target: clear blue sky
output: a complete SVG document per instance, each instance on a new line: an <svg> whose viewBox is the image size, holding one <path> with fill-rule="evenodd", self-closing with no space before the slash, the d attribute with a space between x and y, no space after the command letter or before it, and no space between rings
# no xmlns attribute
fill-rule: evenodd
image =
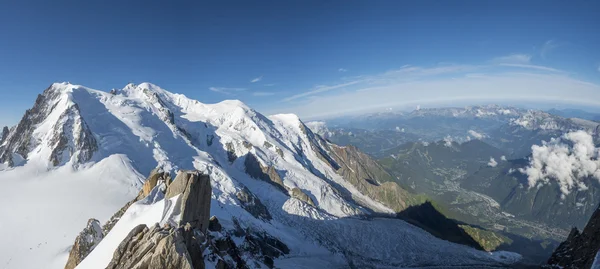
<svg viewBox="0 0 600 269"><path fill-rule="evenodd" d="M41 91L54 81L68 81L101 90L124 87L128 82L149 82L207 103L228 99L239 99L265 113L293 112L309 118L391 106L489 100L524 99L571 102L592 105L600 104L600 1L201 1L60 1L0 1L0 124L15 124Z"/></svg>

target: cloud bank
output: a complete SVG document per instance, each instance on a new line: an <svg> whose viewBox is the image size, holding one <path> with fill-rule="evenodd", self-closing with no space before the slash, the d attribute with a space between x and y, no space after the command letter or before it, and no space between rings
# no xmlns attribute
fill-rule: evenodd
<svg viewBox="0 0 600 269"><path fill-rule="evenodd" d="M527 175L529 187L533 187L539 184L549 184L553 181L558 184L563 198L575 189L584 190L588 189L584 181L594 178L600 181L600 160L598 160L600 149L595 147L592 136L584 131L575 131L566 134L559 138L551 139L549 142L543 141L541 146L536 145L532 146L532 154L528 167L519 169L520 172Z"/></svg>

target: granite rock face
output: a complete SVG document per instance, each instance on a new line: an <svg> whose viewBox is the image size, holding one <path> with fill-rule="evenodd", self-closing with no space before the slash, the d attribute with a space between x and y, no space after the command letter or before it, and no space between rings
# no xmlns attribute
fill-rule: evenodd
<svg viewBox="0 0 600 269"><path fill-rule="evenodd" d="M142 189L142 193L143 197L146 197L152 190L155 187L160 183L163 182L168 186L169 185L171 180L170 175L168 172L164 172L159 168L157 168L151 171L149 176L143 185Z"/></svg>
<svg viewBox="0 0 600 269"><path fill-rule="evenodd" d="M72 269L76 267L98 244L102 240L104 236L103 231L98 220L94 219L89 219L86 228L76 237L75 242L69 254L69 257L65 269Z"/></svg>
<svg viewBox="0 0 600 269"><path fill-rule="evenodd" d="M205 269L203 252L208 244L206 233L209 226L211 191L210 178L206 175L201 174L197 171L179 171L175 179L166 189L165 199L170 199L179 196L179 208L175 210L181 217L178 224L174 226L167 224L162 228L157 223L150 228L143 224L136 226L120 244L113 254L113 258L107 268L114 269L126 269L130 268L145 269L157 269L162 268L171 269ZM146 183L150 191L154 188L150 185L157 185L161 180L170 181L168 174L155 169L151 173ZM138 197L144 197L145 188Z"/></svg>
<svg viewBox="0 0 600 269"><path fill-rule="evenodd" d="M192 259L188 251L184 237L181 230L169 226L161 228L156 224L150 228L143 224L133 228L123 241L119 245L115 251L112 259L106 269L128 269L132 268L143 269L194 269L204 268L204 266L195 268L192 263Z"/></svg>
<svg viewBox="0 0 600 269"><path fill-rule="evenodd" d="M209 225L211 197L212 191L210 183L210 179L208 175L203 175L196 171L180 171L172 183L167 188L165 199L169 199L181 194L181 203L180 207L181 217L180 223L184 224L189 222L193 227L198 229L205 233Z"/></svg>
<svg viewBox="0 0 600 269"><path fill-rule="evenodd" d="M594 213L581 233L574 227L571 231L567 239L559 245L550 258L545 268L591 268L597 253L600 249L600 206Z"/></svg>

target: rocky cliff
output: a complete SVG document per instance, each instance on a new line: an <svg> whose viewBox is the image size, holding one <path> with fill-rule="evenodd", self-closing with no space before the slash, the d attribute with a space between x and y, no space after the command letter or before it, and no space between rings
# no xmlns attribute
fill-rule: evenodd
<svg viewBox="0 0 600 269"><path fill-rule="evenodd" d="M594 213L581 233L574 227L565 241L559 245L550 258L545 268L592 268L596 256L600 248L600 206Z"/></svg>

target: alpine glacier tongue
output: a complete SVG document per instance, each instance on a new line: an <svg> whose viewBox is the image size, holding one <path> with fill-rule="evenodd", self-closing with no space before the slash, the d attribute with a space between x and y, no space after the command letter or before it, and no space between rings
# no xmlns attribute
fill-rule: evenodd
<svg viewBox="0 0 600 269"><path fill-rule="evenodd" d="M7 190L20 190L0 196L0 214L11 217L0 219L0 263L6 268L63 268L71 245L89 218L97 218L102 224L115 212L134 197L141 186L141 180L156 167L172 172L182 169L197 170L210 177L212 188L211 214L217 216L225 231L250 230L275 238L289 247L289 254L278 258L274 264L285 268L296 267L302 264L341 266L372 263L390 267L439 264L460 265L508 265L519 258L516 254L493 255L437 239L418 228L396 219L363 219L371 212L391 213L404 197L403 189L391 182L379 182L377 178L363 178L363 176L386 175L367 155L334 145L313 134L296 115L276 115L265 117L239 101L229 100L214 104L204 104L180 94L174 94L150 83L130 84L121 89L109 93L67 83L55 83L38 98L33 108L27 111L19 124L11 128L0 146L0 159L3 163L0 180ZM132 205L122 220L129 221L115 227L159 222L162 215L151 213L166 200L158 199L151 203ZM395 190L400 196L384 199L379 194L389 194L389 190ZM104 238L118 238L110 233ZM93 251L108 248L106 244ZM439 252L438 256L432 257L431 252ZM93 256L106 257L106 253Z"/></svg>

